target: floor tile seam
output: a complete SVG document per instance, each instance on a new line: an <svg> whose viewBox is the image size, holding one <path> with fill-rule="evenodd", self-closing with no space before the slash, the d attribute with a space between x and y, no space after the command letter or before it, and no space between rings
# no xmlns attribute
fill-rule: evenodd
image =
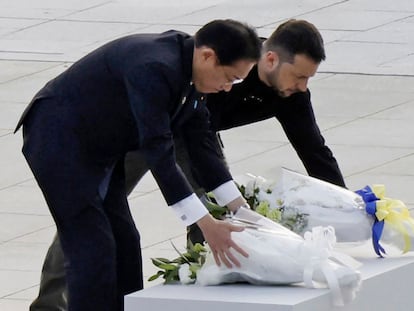
<svg viewBox="0 0 414 311"><path fill-rule="evenodd" d="M37 55L56 56L65 55L65 53L63 52L46 52L28 51L10 50L0 50L0 53L7 53L19 55L23 55L30 54Z"/></svg>
<svg viewBox="0 0 414 311"><path fill-rule="evenodd" d="M13 269L1 268L0 266L0 272L20 272L24 273L28 272L33 273L31 272L35 273L39 272L39 269L35 268L37 269Z"/></svg>
<svg viewBox="0 0 414 311"><path fill-rule="evenodd" d="M8 16L4 16L0 15L0 20L2 19L19 20L34 20L45 21L49 20L49 18L33 17L24 17Z"/></svg>
<svg viewBox="0 0 414 311"><path fill-rule="evenodd" d="M395 19L391 20L392 21L385 22L369 28L363 29L352 30L352 29L347 30L339 29L323 29L321 30L341 31L345 31L365 33L391 24L400 22L413 17L414 16L413 12L409 11L409 13L406 12L406 11L402 11L399 13L411 14L410 15ZM335 42L346 42L365 43L381 43L381 42L362 41L344 40L345 36L344 38L340 38L331 42L327 43L329 44ZM369 10L364 10L364 12L369 12L374 10L367 9ZM393 11L389 11L385 10L382 12L395 12ZM386 44L386 42L382 42L385 44Z"/></svg>
<svg viewBox="0 0 414 311"><path fill-rule="evenodd" d="M5 137L8 135L13 134L14 129L6 128L0 128L1 131L6 131L6 133L2 134L0 134L0 138Z"/></svg>
<svg viewBox="0 0 414 311"><path fill-rule="evenodd" d="M327 79L331 79L331 78L336 76L338 74L334 73L325 73L321 71L317 71L317 75L312 79L310 83L316 82L319 83L319 82ZM322 76L318 75L321 74L322 74Z"/></svg>
<svg viewBox="0 0 414 311"><path fill-rule="evenodd" d="M414 78L414 74L409 74L389 73L379 73L356 71L345 71L325 70L322 70L317 72L323 74L344 75L367 76L380 77L388 77L392 78L393 77L410 78ZM376 67L378 66L373 66Z"/></svg>
<svg viewBox="0 0 414 311"><path fill-rule="evenodd" d="M375 172L375 174L379 174L383 175L386 174L387 176L394 177L402 177L413 178L414 176L414 174L399 174L387 173L389 172L382 174L384 173L379 172ZM392 160L388 162L372 168L369 168L365 170L361 171L362 172L368 171L374 169L378 169L376 168L381 167L388 164L392 163L397 160ZM352 175L347 175L347 177L351 177L354 173L350 174ZM359 171L358 173L355 174L359 174Z"/></svg>
<svg viewBox="0 0 414 311"><path fill-rule="evenodd" d="M371 114L369 115L367 115L355 117L347 121L344 121L340 123L325 128L320 131L323 133L327 133L331 131L353 123L357 121L360 121L365 119L376 120L384 120L385 122L385 119L377 119L373 118L371 119L366 117L371 116Z"/></svg>
<svg viewBox="0 0 414 311"><path fill-rule="evenodd" d="M387 61L385 61L381 63L378 64L380 67L388 64L392 64L393 62L401 60L414 55L414 52L410 52L410 53L399 56Z"/></svg>
<svg viewBox="0 0 414 311"><path fill-rule="evenodd" d="M351 43L366 44L374 44L383 45L381 44L388 45L398 45L402 46L407 45L410 43L404 42L394 42L388 41L390 42L384 41L378 41L360 40L354 40L343 38L333 41L332 42L332 43L337 42Z"/></svg>
<svg viewBox="0 0 414 311"><path fill-rule="evenodd" d="M364 30L364 32L369 31L389 25L394 23L399 22L410 19L410 18L414 17L414 12L410 11L403 11L400 13L410 14L410 15L395 19L370 28ZM374 12L376 11L370 10L368 10ZM389 11L392 12L394 11Z"/></svg>
<svg viewBox="0 0 414 311"><path fill-rule="evenodd" d="M182 233L182 234L175 235L166 239L144 246L140 248L143 250L147 250L151 248L153 248L162 244L166 242L172 241L174 239L182 237L186 235L186 233ZM183 231L185 231L185 227L183 225ZM173 247L172 250L174 250Z"/></svg>
<svg viewBox="0 0 414 311"><path fill-rule="evenodd" d="M327 145L332 146L341 147L345 147L350 150L356 148L377 148L393 150L406 150L410 152L414 151L414 145L412 146L394 146L383 144L375 144L375 142L370 144L366 143L345 143L338 142L334 143L330 143Z"/></svg>
<svg viewBox="0 0 414 311"><path fill-rule="evenodd" d="M391 106L378 110L374 112L359 116L353 118L347 121L342 122L338 124L325 128L320 132L325 133L343 126L351 124L351 123L365 119L376 120L382 120L386 121L386 119L382 118L371 118L371 117L376 115L398 107L401 106L405 105L414 101L414 98L413 98ZM390 120L393 121L399 121L397 120Z"/></svg>
<svg viewBox="0 0 414 311"><path fill-rule="evenodd" d="M145 22L119 21L96 20L88 20L70 19L70 16L82 12L109 4L113 2L114 1L108 1L106 2L101 4L94 7L86 8L85 9L70 13L64 16L57 18L57 20L61 20L81 22L88 22L95 23L93 22L102 23L111 23L132 24L137 24L153 26L156 25L169 25L169 23L154 23L156 22L149 23ZM167 21L172 19L172 20L180 18L194 14L211 8L216 6L218 5L212 5L177 16L172 17L169 19L167 19ZM176 25L176 23L171 23L171 25ZM139 5L135 7L139 8ZM197 26L201 26L199 25L194 25Z"/></svg>
<svg viewBox="0 0 414 311"><path fill-rule="evenodd" d="M135 21L131 21L111 20L100 20L78 19L72 18L74 19L68 18L57 18L52 21L66 22L81 23L102 24L118 24L135 25L139 25L146 26L151 25L149 26L159 25L159 23L151 23Z"/></svg>
<svg viewBox="0 0 414 311"><path fill-rule="evenodd" d="M17 298L13 298L8 296L13 295L15 294L7 294L7 295L0 297L0 304L3 301L20 301L22 302L31 301L34 299ZM35 285L37 286L33 286L33 287L37 287L40 285ZM17 292L15 293L19 293L21 292Z"/></svg>
<svg viewBox="0 0 414 311"><path fill-rule="evenodd" d="M155 188L152 190L147 192L141 191L136 191L136 192L132 194L132 193L128 196L128 200L136 200L134 199L142 197L148 194L150 194L159 190L159 188Z"/></svg>
<svg viewBox="0 0 414 311"><path fill-rule="evenodd" d="M50 63L55 64L53 63L58 63L58 65L63 64L73 64L74 62L75 61L69 60L55 60L47 59L49 60L37 59L31 59L13 58L7 58L1 57L2 50L1 52L0 50L0 61L20 62L24 62L43 63ZM32 53L28 52L24 54L30 54Z"/></svg>
<svg viewBox="0 0 414 311"><path fill-rule="evenodd" d="M77 14L77 13L96 8L100 6L105 5L112 2L113 1L106 1L106 2L80 10L76 10L76 11L65 14L61 16L50 18L38 18L35 20L41 20L41 22L36 24L25 27L20 28L14 31L8 33L4 35L0 36L0 39L8 39L6 38L22 31L36 27L55 21L57 21L73 14Z"/></svg>
<svg viewBox="0 0 414 311"><path fill-rule="evenodd" d="M230 165L230 167L235 164L246 161L246 160L250 160L254 158L263 154L264 154L275 151L275 150L283 148L292 144L290 142L286 142L278 146L264 150L258 152L247 156L241 159L240 159L233 161L228 161Z"/></svg>
<svg viewBox="0 0 414 311"><path fill-rule="evenodd" d="M45 23L46 22L47 22L51 19L45 18L40 18L20 17L12 17L0 16L0 20L3 19L23 20L24 21L28 20L31 21L39 21L39 23L21 28L13 29L4 33L5 34L0 35L0 40L3 39L7 39L7 37L11 36L23 30L29 29L33 26L34 27L36 27Z"/></svg>
<svg viewBox="0 0 414 311"><path fill-rule="evenodd" d="M34 177L32 177L30 178L24 179L13 184L2 187L0 187L0 192L4 190L9 190L11 188L18 186L20 186L25 183L30 181L34 180ZM13 133L10 134L14 135ZM4 137L2 136L0 136L0 137Z"/></svg>
<svg viewBox="0 0 414 311"><path fill-rule="evenodd" d="M90 10L91 10L104 6L108 4L113 3L113 1L109 0L110 1L105 1L101 3L99 3L95 5L90 6L79 10L75 10L66 14L61 15L61 16L53 18L55 19L55 20L59 18L64 18L70 16L74 14L76 14Z"/></svg>
<svg viewBox="0 0 414 311"><path fill-rule="evenodd" d="M263 28L271 26L279 23L288 19L297 19L304 15L311 14L325 9L331 7L345 3L351 1L349 0L338 0L340 1L323 6L307 11L294 15L287 17L289 18L284 18L277 20L274 22L258 26L255 28Z"/></svg>
<svg viewBox="0 0 414 311"><path fill-rule="evenodd" d="M13 100L9 100L0 98L0 108L3 104L6 105L23 105L28 103L25 101ZM8 129L3 129L5 128L1 129L0 127L0 130L10 130Z"/></svg>
<svg viewBox="0 0 414 311"><path fill-rule="evenodd" d="M20 28L17 29L0 36L0 40L9 39L9 37L13 37L13 35L17 34L23 31L37 27L51 22L55 20L55 18L50 18L52 19L44 19L40 22L36 24L35 24Z"/></svg>
<svg viewBox="0 0 414 311"><path fill-rule="evenodd" d="M39 242L37 241L31 242L33 241L7 241L9 242L4 242L0 243L0 249L3 247L10 247L14 246L18 247L33 246L50 246L50 242L52 241ZM0 271L2 270L0 267Z"/></svg>
<svg viewBox="0 0 414 311"><path fill-rule="evenodd" d="M45 229L55 228L55 224L47 226L28 232L24 233L14 237L7 240L5 240L1 241L0 245L3 246L4 246L4 244L11 242L15 242L16 239L20 239L26 237L30 235L41 231Z"/></svg>
<svg viewBox="0 0 414 311"><path fill-rule="evenodd" d="M28 299L22 298L12 298L11 296L24 292L33 288L38 288L39 284L38 281L36 284L19 290L17 290L11 293L9 293L1 297L0 296L0 301L4 299L5 300L23 301L30 301L33 299L26 298Z"/></svg>
<svg viewBox="0 0 414 311"><path fill-rule="evenodd" d="M255 157L268 153L275 151L278 149L291 145L291 144L287 142L286 144L273 148L267 149L245 157L244 158L232 161L228 161L230 165L230 166L242 163L243 162L251 160L254 160ZM352 148L359 147L381 147L391 149L403 149L413 150L413 147L399 146L390 146L386 145L382 146L382 145L369 146L365 144L352 144L338 143L332 144L334 143L329 143L330 148L331 147L336 146L341 146L354 147Z"/></svg>
<svg viewBox="0 0 414 311"><path fill-rule="evenodd" d="M405 12L409 12L414 14L414 10L406 9L407 10L401 9L378 9L372 8L374 9L370 9L370 11L375 12L398 12L396 13L400 12L402 13Z"/></svg>
<svg viewBox="0 0 414 311"><path fill-rule="evenodd" d="M173 18L167 19L167 21L170 21L176 19L185 17L198 13L208 10L212 8L218 7L220 5L216 4L215 4L208 6L198 9L192 11ZM196 26L203 26L201 25L193 25Z"/></svg>
<svg viewBox="0 0 414 311"><path fill-rule="evenodd" d="M392 160L384 161L383 162L376 165L371 166L361 170L356 171L345 176L346 178L355 176L363 174L385 166L399 160L406 159L406 158L414 156L414 151L413 153L411 148L411 152L393 159ZM387 175L398 176L405 176L409 177L414 176L409 174L405 175L398 174L398 175L387 174Z"/></svg>
<svg viewBox="0 0 414 311"><path fill-rule="evenodd" d="M399 146L377 145L372 146L364 144L359 144L339 143L329 143L329 146L345 146L350 148L367 147L380 147L392 149L403 149L401 150L407 149L411 151L413 150L413 147ZM261 155L275 151L275 150L283 148L287 146L290 146L291 144L290 142L286 142L286 143L277 147L264 150L261 151L251 155L247 156L244 158L233 161L229 161L230 166L242 162L246 161Z"/></svg>
<svg viewBox="0 0 414 311"><path fill-rule="evenodd" d="M71 63L62 61L58 62L54 62L47 61L43 62L49 64L49 63L54 64L47 67L48 68L41 69L31 73L25 74L24 75L1 82L0 81L0 86L12 82L22 79L30 77L52 69L63 65L68 65ZM22 60L19 61L26 62L28 61ZM1 50L0 52L1 54Z"/></svg>
<svg viewBox="0 0 414 311"><path fill-rule="evenodd" d="M141 193L137 194L132 194L128 196L128 200L132 200L131 201L142 197L159 191L160 190L158 186L157 188L152 189L148 191L141 191ZM139 186L139 183L138 184Z"/></svg>
<svg viewBox="0 0 414 311"><path fill-rule="evenodd" d="M8 212L7 211L5 212L0 210L0 215L19 216L42 217L47 217L52 216L49 214L42 214L30 213L26 213ZM46 208L46 204L45 202L45 206Z"/></svg>
<svg viewBox="0 0 414 311"><path fill-rule="evenodd" d="M289 141L288 140L286 137L284 140L276 140L266 139L262 140L251 138L244 138L242 134L238 134L237 136L231 137L226 138L225 141L231 141L236 142L241 141L244 143L257 143L262 144L260 143L269 144L285 144Z"/></svg>

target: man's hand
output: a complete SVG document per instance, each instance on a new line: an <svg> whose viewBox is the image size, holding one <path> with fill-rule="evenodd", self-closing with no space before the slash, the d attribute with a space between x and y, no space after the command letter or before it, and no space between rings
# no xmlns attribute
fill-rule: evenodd
<svg viewBox="0 0 414 311"><path fill-rule="evenodd" d="M232 248L239 253L245 257L248 257L248 254L234 242L231 238L231 232L234 231L239 232L244 230L244 228L240 226L233 225L227 222L219 220L214 219L210 214L207 214L198 221L197 223L203 233L204 237L213 253L216 263L219 267L223 262L228 268L232 268L232 263L238 267L240 267L240 263L237 259L231 252L230 248Z"/></svg>

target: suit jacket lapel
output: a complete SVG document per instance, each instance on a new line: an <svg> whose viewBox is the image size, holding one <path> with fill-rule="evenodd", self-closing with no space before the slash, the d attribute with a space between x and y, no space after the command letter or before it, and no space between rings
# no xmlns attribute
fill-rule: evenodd
<svg viewBox="0 0 414 311"><path fill-rule="evenodd" d="M181 98L173 114L171 119L171 123L173 123L177 118L179 114L183 108L185 104L191 100L196 92L194 87L193 84L190 84L183 90Z"/></svg>

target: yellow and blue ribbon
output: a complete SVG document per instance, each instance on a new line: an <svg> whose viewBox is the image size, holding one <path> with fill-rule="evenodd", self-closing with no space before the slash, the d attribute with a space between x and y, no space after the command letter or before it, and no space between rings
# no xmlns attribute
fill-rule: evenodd
<svg viewBox="0 0 414 311"><path fill-rule="evenodd" d="M377 255L381 257L386 253L384 249L379 242L381 238L384 227L384 223L386 222L404 237L404 246L403 253L408 252L411 248L411 243L410 236L407 230L408 225L414 233L414 219L411 218L407 207L399 200L392 199L385 197L385 185L373 185L372 189L369 185L355 192L361 196L365 203L366 212L374 217L374 223L372 229L372 240L374 249Z"/></svg>

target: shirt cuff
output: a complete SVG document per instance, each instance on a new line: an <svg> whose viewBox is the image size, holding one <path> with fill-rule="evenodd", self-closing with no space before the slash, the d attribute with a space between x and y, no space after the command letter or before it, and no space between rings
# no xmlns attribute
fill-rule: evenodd
<svg viewBox="0 0 414 311"><path fill-rule="evenodd" d="M241 196L241 194L233 180L231 180L221 185L212 191L214 195L215 200L216 200L218 205L223 206L227 205L229 203L237 198Z"/></svg>
<svg viewBox="0 0 414 311"><path fill-rule="evenodd" d="M198 197L193 193L193 194L174 204L171 207L178 217L183 221L186 226L188 226L194 223L207 214L208 214L208 210L202 203Z"/></svg>

